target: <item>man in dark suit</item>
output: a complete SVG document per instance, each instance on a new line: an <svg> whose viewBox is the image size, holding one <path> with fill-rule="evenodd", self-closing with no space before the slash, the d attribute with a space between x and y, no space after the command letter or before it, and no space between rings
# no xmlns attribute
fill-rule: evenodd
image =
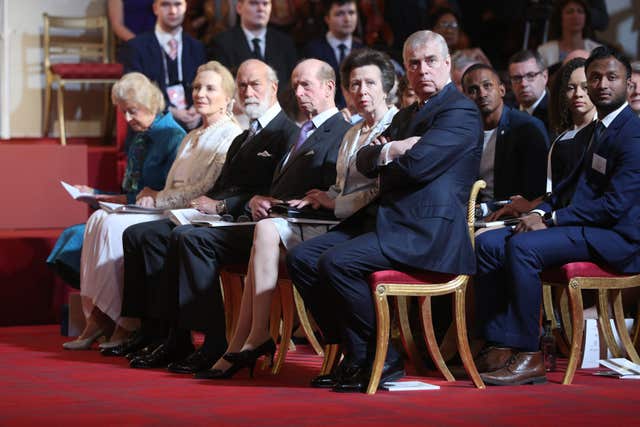
<svg viewBox="0 0 640 427"><path fill-rule="evenodd" d="M319 59L331 65L337 77L336 106L341 109L346 106L345 100L341 88L339 68L343 60L352 50L364 47L363 44L353 38L353 34L356 29L358 21L357 5L355 0L330 0L325 2L325 13L324 20L329 30L324 37L314 39L305 47L304 56L308 58L314 58Z"/></svg>
<svg viewBox="0 0 640 427"><path fill-rule="evenodd" d="M276 70L280 84L279 89L281 94L288 86L290 75L297 61L297 53L293 41L289 36L274 29L267 27L271 13L272 4L270 0L238 0L236 7L237 13L240 17L240 25L216 35L209 48L209 57L220 62L226 66L234 73L238 66L247 59L254 58L262 60Z"/></svg>
<svg viewBox="0 0 640 427"><path fill-rule="evenodd" d="M513 385L546 381L543 358L539 348L539 319L542 295L542 288L539 274L542 270L571 262L590 261L607 265L621 273L640 273L640 138L640 120L626 104L627 87L631 72L629 61L619 53L605 46L594 49L585 64L589 96L597 108L599 121L593 128L590 145L584 157L583 166L558 185L550 199L520 221L513 235L510 229L501 229L482 234L477 239L478 274L475 281L476 295L485 303L478 317L483 323L483 333L490 346L477 359L478 368L486 384ZM563 188L578 180L571 203L563 207L558 207Z"/></svg>
<svg viewBox="0 0 640 427"><path fill-rule="evenodd" d="M287 265L293 280L318 322L326 342L343 344L345 358L336 373L314 379L312 385L318 387L332 387L336 391L363 391L369 381L370 367L375 348L375 313L367 276L374 271L399 268L416 268L455 274L474 274L475 260L466 225L465 209L471 187L477 175L482 146L481 117L475 105L458 91L450 80L450 59L447 46L442 36L430 31L418 31L405 42L404 59L407 76L420 101L398 113L378 144L364 147L357 154L357 169L368 177L380 177L379 208L362 210L326 234L302 243L287 254ZM390 347L380 383L404 375L404 369L401 357Z"/></svg>
<svg viewBox="0 0 640 427"><path fill-rule="evenodd" d="M193 372L209 368L212 362L221 356L226 347L224 311L218 278L219 265L245 263L249 258L253 237L253 226L206 228L187 225L176 228L170 238L165 280L170 286L164 289L174 289L166 296L172 311L168 314L176 325L174 332L165 343L148 356L132 360L131 365L135 367L159 367L175 361L169 368L175 372ZM269 192L254 196L247 202L253 219L257 220L268 216L268 210L273 204L291 199L300 199L312 188L326 190L335 182L337 153L343 137L350 126L334 106L335 77L329 65L317 60L306 60L297 65L292 74L292 83L301 110L306 112L309 119L295 136L296 142L275 169ZM192 349L190 339L190 330L205 332L205 340L200 349L182 361L185 351Z"/></svg>
<svg viewBox="0 0 640 427"><path fill-rule="evenodd" d="M546 190L547 155L549 142L547 133L542 122L535 118L505 105L503 100L505 89L496 71L490 66L483 64L475 64L468 68L462 76L462 83L465 93L479 108L483 118L484 128L484 146L480 166L480 178L487 182L487 187L482 191L479 199L483 207L483 216L496 209L493 200L504 200L516 195L522 195L528 200L532 200L544 194Z"/></svg>
<svg viewBox="0 0 640 427"><path fill-rule="evenodd" d="M287 117L278 104L276 97L278 83L275 71L261 61L249 60L240 67L236 80L239 104L251 120L250 129L236 137L229 148L221 173L213 187L207 194L194 200L193 206L207 213L229 214L237 216L243 213L246 202L254 195L267 192L274 171L298 133L298 128ZM169 248L170 235L175 226L169 219L134 225L125 230L123 237L125 270L124 293L122 312L125 316L142 318L141 333L137 334L132 341L104 353L122 355L138 350L148 344L162 342L167 336L166 312L169 308L165 300L164 287L171 285L161 281Z"/></svg>
<svg viewBox="0 0 640 427"><path fill-rule="evenodd" d="M537 118L543 122L547 131L549 131L548 118L548 97L546 89L548 78L548 73L545 63L537 51L525 50L516 53L509 60L508 69L509 77L517 105L519 109Z"/></svg>
<svg viewBox="0 0 640 427"><path fill-rule="evenodd" d="M197 68L207 60L203 44L182 31L182 25L186 9L186 0L154 0L153 9L157 18L155 31L141 34L127 42L124 48L123 60L124 72L140 72L156 83L164 94L166 103L174 118L187 129L194 129L200 123L200 117L194 110L191 89L191 84L195 77Z"/></svg>

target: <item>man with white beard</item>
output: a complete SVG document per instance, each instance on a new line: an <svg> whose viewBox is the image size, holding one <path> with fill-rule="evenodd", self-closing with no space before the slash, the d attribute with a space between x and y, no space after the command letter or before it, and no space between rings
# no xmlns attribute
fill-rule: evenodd
<svg viewBox="0 0 640 427"><path fill-rule="evenodd" d="M230 147L221 174L209 193L192 200L192 207L207 213L229 214L235 217L242 214L245 205L254 195L268 193L274 170L297 137L299 131L296 125L287 118L276 98L278 83L275 71L262 61L250 59L240 65L236 78L238 103L252 122L250 128L235 138ZM165 262L171 255L171 244L187 226L178 228L167 219L137 225L126 229L123 237L125 272L122 311L127 316L141 319L142 326L138 332L122 345L103 351L105 355L123 356L130 354L132 367L161 367L182 359L193 351L190 340L185 343L185 337L173 335L171 340L167 340L170 327L174 325L175 315L173 305L169 301L174 300L177 292L175 285L166 279ZM220 356L216 350L206 355L206 347L171 368L177 372L193 372L209 368Z"/></svg>

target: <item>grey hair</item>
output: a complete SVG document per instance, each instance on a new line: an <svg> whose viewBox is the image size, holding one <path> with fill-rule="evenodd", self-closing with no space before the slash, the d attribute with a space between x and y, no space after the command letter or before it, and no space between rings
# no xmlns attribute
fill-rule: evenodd
<svg viewBox="0 0 640 427"><path fill-rule="evenodd" d="M406 60L406 55L409 50L415 50L417 47L425 45L432 42L436 42L440 46L441 54L445 59L449 54L449 50L445 39L439 34L429 30L422 30L414 33L408 37L403 46L403 60Z"/></svg>
<svg viewBox="0 0 640 427"><path fill-rule="evenodd" d="M452 69L458 70L462 70L467 68L472 65L477 64L482 62L474 56L469 54L463 50L457 50L451 57Z"/></svg>
<svg viewBox="0 0 640 427"><path fill-rule="evenodd" d="M161 113L165 107L165 102L164 97L159 88L144 75L138 72L132 72L126 74L117 81L112 88L111 94L112 102L116 104L123 102L131 102L136 103L142 106L152 113L157 114Z"/></svg>

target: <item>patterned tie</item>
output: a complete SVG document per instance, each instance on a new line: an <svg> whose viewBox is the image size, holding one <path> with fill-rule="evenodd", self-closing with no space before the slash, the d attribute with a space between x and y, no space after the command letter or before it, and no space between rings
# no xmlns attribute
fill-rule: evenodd
<svg viewBox="0 0 640 427"><path fill-rule="evenodd" d="M296 152L303 143L307 140L309 132L314 129L315 125L314 124L311 120L308 120L302 125L298 139L292 150L292 154Z"/></svg>
<svg viewBox="0 0 640 427"><path fill-rule="evenodd" d="M339 54L338 63L341 64L345 58L346 54L347 47L345 44L341 43L337 46L339 50Z"/></svg>
<svg viewBox="0 0 640 427"><path fill-rule="evenodd" d="M254 120L251 120L247 135L241 146L242 147L244 147L248 142L252 140L255 135L257 134L261 127L259 121L256 119L252 119Z"/></svg>
<svg viewBox="0 0 640 427"><path fill-rule="evenodd" d="M260 46L260 41L262 41L258 38L254 38L252 39L253 49L253 55L255 59L263 60L262 53Z"/></svg>
<svg viewBox="0 0 640 427"><path fill-rule="evenodd" d="M168 54L171 59L174 60L177 58L178 50L178 41L172 38L168 41L169 50L170 49Z"/></svg>

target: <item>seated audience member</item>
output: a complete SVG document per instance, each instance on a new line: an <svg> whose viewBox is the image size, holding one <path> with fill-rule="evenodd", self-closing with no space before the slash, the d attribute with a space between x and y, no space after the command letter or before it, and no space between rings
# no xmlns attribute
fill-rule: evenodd
<svg viewBox="0 0 640 427"><path fill-rule="evenodd" d="M164 188L160 192L145 186L136 196L136 205L167 209L186 208L193 199L202 194L215 183L220 173L229 146L234 138L241 133L241 129L229 115L230 105L234 96L235 86L233 78L227 69L213 61L199 67L193 86L193 95L196 110L202 117L203 125L187 135L178 149L178 154L169 171ZM163 214L119 214L98 210L89 218L85 231L81 262L80 287L86 321L85 329L78 340L63 344L66 349L86 349L92 343L82 337L94 337L109 328L102 324L105 317L109 319L108 323L115 322L116 327L108 343L102 344L101 348L122 344L129 334L137 326L138 320L120 317L123 285L123 262L122 233L128 226L162 218ZM131 88L119 86L114 94L115 99L123 99Z"/></svg>
<svg viewBox="0 0 640 427"><path fill-rule="evenodd" d="M516 53L509 59L508 72L511 85L517 104L518 108L537 118L543 122L547 131L549 130L548 121L548 99L546 87L548 79L548 74L545 63L537 52L525 50Z"/></svg>
<svg viewBox="0 0 640 427"><path fill-rule="evenodd" d="M357 109L363 120L349 130L345 135L338 154L336 182L326 191L311 188L300 201L288 201L292 205L299 208L307 206L334 211L336 217L343 220L370 203L378 195L377 182L361 175L355 167L355 154L360 147L367 145L388 127L397 110L395 106L388 108L387 97L395 82L395 70L388 57L380 52L366 49L354 52L346 58L341 67L342 81L348 87ZM203 372L197 377L216 379L231 378L240 368L247 367L252 370L256 359L263 354L274 355L275 345L269 333L269 319L272 295L277 283L279 264L285 252L301 242L325 232L328 227L293 224L281 218L263 218L255 227L253 242L238 324L224 356L215 363L211 371Z"/></svg>
<svg viewBox="0 0 640 427"><path fill-rule="evenodd" d="M633 111L640 115L640 61L635 61L631 63L632 68L631 83L631 87L628 100L629 104Z"/></svg>
<svg viewBox="0 0 640 427"><path fill-rule="evenodd" d="M319 59L331 65L337 77L336 106L340 109L345 108L346 104L345 99L342 93L339 70L342 62L352 50L363 48L363 44L353 38L353 34L356 29L358 22L358 14L356 0L329 0L325 2L325 13L324 20L328 28L328 30L325 36L313 40L304 48L304 57Z"/></svg>
<svg viewBox="0 0 640 427"><path fill-rule="evenodd" d="M237 0L187 0L188 8L184 23L184 27L187 32L195 38L201 41L206 45L210 43L214 36L236 25L237 17L236 10Z"/></svg>
<svg viewBox="0 0 640 427"><path fill-rule="evenodd" d="M276 71L279 82L279 99L283 96L282 91L287 87L291 72L297 61L297 53L293 42L289 36L274 29L267 27L272 9L271 0L238 0L236 8L237 13L240 17L240 24L215 36L208 48L209 57L219 61L233 71L237 70L238 66L245 60L253 58L261 60L269 64Z"/></svg>
<svg viewBox="0 0 640 427"><path fill-rule="evenodd" d="M482 55L477 55L475 49L466 49L464 50L459 50L451 55L452 61L452 65L451 78L459 91L464 92L462 85L462 76L469 67L475 64L484 64L490 66L491 65L487 58Z"/></svg>
<svg viewBox="0 0 640 427"><path fill-rule="evenodd" d="M119 41L125 42L142 33L153 30L156 20L153 10L153 6L154 0L108 0L107 6L110 25L112 30Z"/></svg>
<svg viewBox="0 0 640 427"><path fill-rule="evenodd" d="M593 31L590 24L590 10L586 0L563 0L555 2L550 21L550 41L539 46L537 50L545 63L550 70L556 70L568 54L570 52L577 49L581 49L589 51L601 45L588 37L593 36Z"/></svg>
<svg viewBox="0 0 640 427"><path fill-rule="evenodd" d="M99 201L127 204L135 203L137 195L145 188L159 190L163 188L170 167L175 157L178 146L185 135L184 131L175 121L170 114L163 114L164 104L160 91L141 73L129 73L122 77L112 90L112 99L124 114L128 124L133 133L128 153L128 161L122 185L122 194L116 195L106 194L85 185L75 185L82 191L96 194ZM74 287L80 287L80 263L85 225L80 224L67 228L61 235L47 260L48 264L53 267L62 278Z"/></svg>
<svg viewBox="0 0 640 427"><path fill-rule="evenodd" d="M251 120L250 129L237 136L231 144L218 178L206 194L202 193L190 203L193 207L207 214L229 214L236 217L243 213L245 204L256 192L267 191L273 172L297 132L297 127L286 117L276 99L278 81L274 70L261 61L252 59L241 64L236 77L239 105ZM161 280L169 245L169 237L175 226L169 219L134 225L126 229L123 236L124 258L124 288L122 306L122 315L141 318L141 330L121 346L103 351L105 355L123 356L149 345L149 349L154 348L166 338L168 331L166 321L162 320L166 307L156 295L162 295L156 288L166 286Z"/></svg>
<svg viewBox="0 0 640 427"><path fill-rule="evenodd" d="M398 98L399 108L405 108L417 102L419 100L405 75L398 80Z"/></svg>
<svg viewBox="0 0 640 427"><path fill-rule="evenodd" d="M141 34L128 41L124 48L123 61L125 72L135 71L140 72L156 83L163 93L169 110L176 120L187 129L192 129L198 126L201 117L195 110L188 85L194 80L197 68L206 62L204 45L182 31L182 24L186 10L186 0L154 0L153 10L157 18L155 30Z"/></svg>
<svg viewBox="0 0 640 427"><path fill-rule="evenodd" d="M466 226L465 212L471 186L477 176L482 146L482 121L476 106L456 89L450 79L450 58L445 40L439 34L428 31L421 31L409 36L404 47L404 62L408 77L420 102L398 112L388 130L376 142L360 149L357 154L356 167L366 177L379 179L380 187L378 208L360 211L324 235L301 243L287 254L287 267L296 287L313 314L327 344L341 344L345 355L337 369L329 375L317 377L311 382L314 387L330 387L339 392L363 391L368 383L375 347L375 312L367 276L376 270L414 268L453 274L474 274L475 258ZM390 346L380 383L404 376L403 358Z"/></svg>
<svg viewBox="0 0 640 427"><path fill-rule="evenodd" d="M469 40L460 27L460 20L456 12L447 7L443 7L436 10L431 17L433 24L431 30L443 36L447 44L451 54L459 50L469 48Z"/></svg>
<svg viewBox="0 0 640 427"><path fill-rule="evenodd" d="M553 143L549 151L546 172L547 179L546 192L554 191L556 186L571 174L571 172L583 162L583 157L589 142L588 138L579 137L580 132L597 118L596 110L587 92L587 82L584 67L584 58L572 59L558 71L558 77L554 83L549 106L550 122L555 133L560 134ZM494 212L487 220L491 221L504 216L518 216L529 211L542 202L542 198L528 199L518 195L511 198L511 203ZM576 182L566 185L561 199L557 200L559 204L566 205L572 197Z"/></svg>
<svg viewBox="0 0 640 427"><path fill-rule="evenodd" d="M132 367L141 368L166 366L172 362L180 362L170 366L171 371L188 372L206 369L222 356L226 348L224 309L218 282L218 270L221 265L248 262L253 240L254 226L209 228L186 226L174 229L170 238L170 251L166 259L166 276L162 279L169 285L160 291L167 292L165 299L171 312L166 318L172 321L173 329L166 341L150 355L134 358L131 362ZM299 131L296 142L275 171L268 195L254 195L248 204L252 217L257 220L266 217L270 208L276 203L301 198L311 189L327 190L336 181L336 161L339 147L344 135L350 126L338 111L334 103L335 77L332 68L321 60L309 59L298 64L292 74L291 80L301 109L306 112L308 119ZM190 337L191 330L203 332L206 337L201 348L194 352ZM186 365L188 370L181 369Z"/></svg>
<svg viewBox="0 0 640 427"><path fill-rule="evenodd" d="M543 358L539 348L540 327L539 322L542 294L540 272L569 262L588 261L606 265L618 273L633 274L640 272L640 238L638 234L640 223L640 173L637 167L640 162L640 120L626 102L631 66L623 55L607 47L595 48L585 64L588 93L598 112L599 121L578 135L592 139L583 163L559 184L550 198L521 220L514 230L506 228L483 233L476 240L478 273L475 279L476 295L476 317L482 327L488 346L475 360L485 384L514 385L546 382ZM566 183L576 180L577 186L569 204L559 208L557 204Z"/></svg>
<svg viewBox="0 0 640 427"><path fill-rule="evenodd" d="M476 64L468 68L462 78L464 92L478 107L483 117L484 131L484 146L480 164L480 176L488 185L481 191L479 198L484 216L499 208L492 202L509 199L510 196L521 195L529 200L544 195L546 186L546 173L547 153L549 141L543 123L527 114L506 106L503 101L505 89L496 71L488 65Z"/></svg>

